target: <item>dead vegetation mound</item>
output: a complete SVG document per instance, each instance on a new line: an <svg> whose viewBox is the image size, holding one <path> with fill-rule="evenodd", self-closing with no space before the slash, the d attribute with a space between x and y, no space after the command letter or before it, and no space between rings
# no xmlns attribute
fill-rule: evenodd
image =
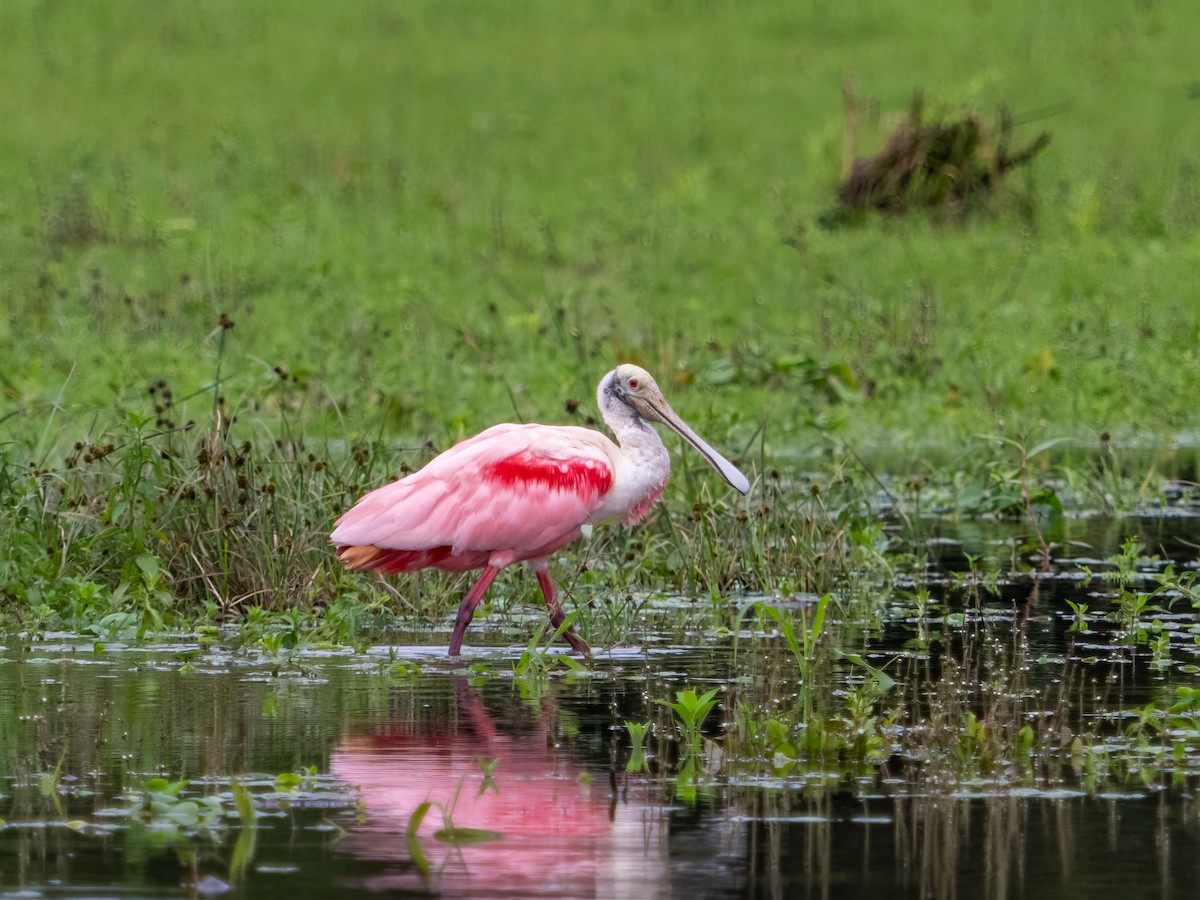
<svg viewBox="0 0 1200 900"><path fill-rule="evenodd" d="M1050 133L1042 132L1029 145L1015 150L1012 145L1013 116L1002 106L997 129L990 129L974 114L950 121L923 122L923 99L919 92L914 98L912 109L896 128L882 150L875 155L853 161L838 191L840 206L826 217L832 225L874 210L898 216L915 209L944 210L958 214L990 199L1008 172L1029 162L1050 143ZM852 147L862 107L847 88L847 145Z"/></svg>

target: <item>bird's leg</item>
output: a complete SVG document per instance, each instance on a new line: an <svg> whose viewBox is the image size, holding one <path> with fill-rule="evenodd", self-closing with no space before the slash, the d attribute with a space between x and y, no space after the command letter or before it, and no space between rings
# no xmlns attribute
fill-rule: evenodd
<svg viewBox="0 0 1200 900"><path fill-rule="evenodd" d="M536 575L549 611L551 622L557 632L562 626L565 618L562 608L555 595L555 588L547 569L537 568ZM590 646L575 634L572 628L568 627L563 632L564 637L575 651L581 654L591 656Z"/></svg>
<svg viewBox="0 0 1200 900"><path fill-rule="evenodd" d="M500 570L498 566L487 565L481 575L468 592L460 604L452 637L449 646L448 656L460 656L461 647L465 632L473 617L476 608L482 599L492 581Z"/></svg>

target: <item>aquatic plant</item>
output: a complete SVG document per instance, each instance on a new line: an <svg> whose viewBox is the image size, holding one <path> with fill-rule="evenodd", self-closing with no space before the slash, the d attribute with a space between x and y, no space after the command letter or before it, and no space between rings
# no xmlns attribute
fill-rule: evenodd
<svg viewBox="0 0 1200 900"><path fill-rule="evenodd" d="M1138 538L1132 536L1125 539L1119 552L1108 557L1107 561L1112 568L1101 571L1100 578L1124 590L1143 580L1141 568L1154 562L1156 558L1144 556L1145 546Z"/></svg>
<svg viewBox="0 0 1200 900"><path fill-rule="evenodd" d="M1074 617L1071 626L1071 631L1079 631L1087 628L1089 621L1088 616L1089 606L1086 602L1073 600L1069 598L1064 598L1064 601L1072 611Z"/></svg>
<svg viewBox="0 0 1200 900"><path fill-rule="evenodd" d="M156 777L144 781L142 795L130 810L130 814L136 816L151 825L177 837L183 833L208 832L216 840L215 830L222 825L225 810L219 797L213 794L193 799L182 796L182 791L191 783L187 778L173 782L164 777Z"/></svg>
<svg viewBox="0 0 1200 900"><path fill-rule="evenodd" d="M624 724L630 738L630 757L626 765L626 771L631 772L645 771L648 766L644 756L644 742L652 723L650 722L639 723L627 720Z"/></svg>
<svg viewBox="0 0 1200 900"><path fill-rule="evenodd" d="M814 674L821 660L819 655L822 649L821 638L827 611L832 595L826 594L817 599L810 612L807 606L801 608L801 621L798 630L792 616L777 607L759 602L754 603L749 609L743 610L743 614L751 609L765 620L774 622L783 636L799 670L800 680L800 695L803 708L802 719L809 722L813 714L813 700Z"/></svg>
<svg viewBox="0 0 1200 900"><path fill-rule="evenodd" d="M687 755L698 755L701 749L702 725L711 711L716 705L716 697L718 689L714 688L700 696L690 689L677 691L675 701L657 700L655 702L672 710L678 719L677 725Z"/></svg>
<svg viewBox="0 0 1200 900"><path fill-rule="evenodd" d="M535 627L527 645L520 655L512 664L512 670L520 690L527 696L535 684L540 691L543 682L556 670L575 671L583 669L584 665L569 655L550 651L549 647L552 642L558 639L565 630L573 625L575 618L573 613L565 616L559 627L555 628L547 621L541 622Z"/></svg>

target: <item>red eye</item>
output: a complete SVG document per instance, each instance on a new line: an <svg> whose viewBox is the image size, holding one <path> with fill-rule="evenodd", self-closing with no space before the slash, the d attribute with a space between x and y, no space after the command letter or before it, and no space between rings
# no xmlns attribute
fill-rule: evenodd
<svg viewBox="0 0 1200 900"><path fill-rule="evenodd" d="M638 387L639 383L637 379L630 379L628 384L631 389L635 389Z"/></svg>

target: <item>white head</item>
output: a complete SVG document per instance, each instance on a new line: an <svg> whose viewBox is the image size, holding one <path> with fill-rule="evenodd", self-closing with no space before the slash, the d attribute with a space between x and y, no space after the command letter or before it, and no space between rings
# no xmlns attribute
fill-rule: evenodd
<svg viewBox="0 0 1200 900"><path fill-rule="evenodd" d="M645 369L625 363L609 373L601 380L598 390L598 403L607 421L623 407L637 419L665 425L680 436L702 455L727 483L743 494L748 493L750 485L746 476L703 440L677 415L666 401L653 377Z"/></svg>

